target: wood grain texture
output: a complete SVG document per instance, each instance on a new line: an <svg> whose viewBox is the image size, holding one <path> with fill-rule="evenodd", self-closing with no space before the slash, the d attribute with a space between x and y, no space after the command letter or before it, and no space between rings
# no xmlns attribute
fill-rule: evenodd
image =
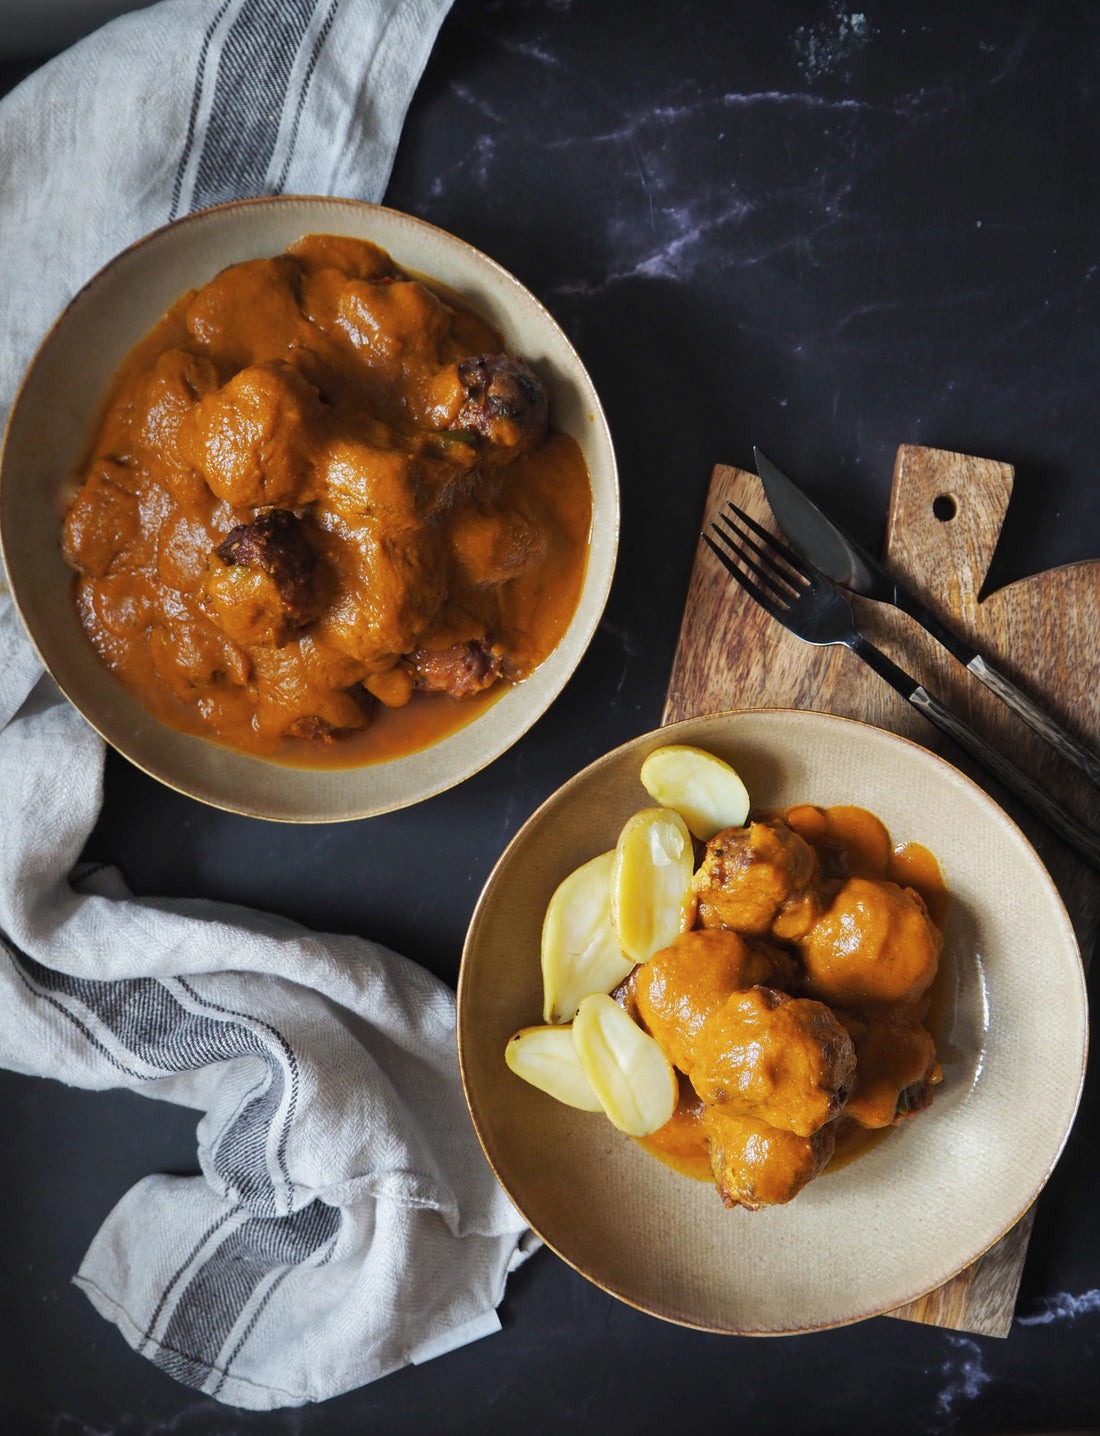
<svg viewBox="0 0 1100 1436"><path fill-rule="evenodd" d="M1100 687L1091 681L1100 622L1100 562L1079 563L1036 575L983 598L982 589L1011 496L1014 471L1003 462L903 445L896 460L883 558L892 572L1079 738L1096 748L1100 727ZM807 708L863 719L910 737L947 758L992 794L1028 834L1060 890L1087 961L1093 950L1100 916L1100 877L844 648L813 648L790 635L743 594L708 547L700 541L693 568L662 722L715 711L764 707ZM1100 827L1100 795L906 616L887 606L856 599L856 618L866 635L1081 817ZM977 1262L938 1289L890 1315L986 1335L1008 1335L1034 1212L1030 1212ZM719 465L713 472L702 525L730 499L774 533L778 532L757 476Z"/></svg>

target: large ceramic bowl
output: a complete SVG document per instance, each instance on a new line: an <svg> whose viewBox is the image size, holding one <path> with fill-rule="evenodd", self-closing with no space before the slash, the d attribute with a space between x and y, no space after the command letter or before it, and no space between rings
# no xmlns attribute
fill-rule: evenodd
<svg viewBox="0 0 1100 1436"><path fill-rule="evenodd" d="M463 957L458 993L460 1054L467 1099L481 1142L503 1186L534 1230L571 1265L607 1291L647 1312L692 1326L725 1333L778 1334L834 1326L890 1310L935 1288L976 1259L1023 1215L1049 1177L1074 1119L1083 1080L1087 1040L1086 995L1075 935L1058 893L1028 841L995 803L959 771L908 740L851 720L808 712L756 711L689 720L639 738L592 764L549 799L521 829L495 868L476 908ZM540 928L553 889L575 866L613 846L624 819L652 802L638 780L641 762L652 749L668 742L696 744L735 764L757 806L856 804L882 817L896 842L921 842L938 857L951 894L944 953L949 1000L939 1035L944 1080L931 1107L854 1162L811 1183L789 1205L752 1212L725 1209L712 1186L677 1175L596 1114L569 1109L514 1076L504 1064L505 1042L519 1028L541 1021Z"/></svg>
<svg viewBox="0 0 1100 1436"><path fill-rule="evenodd" d="M592 637L606 601L618 546L618 490L614 455L602 407L580 359L550 314L515 278L473 247L429 224L385 208L340 199L290 197L240 202L193 215L152 234L114 259L75 297L46 338L27 372L11 413L0 464L0 533L11 589L30 636L59 686L93 726L130 761L175 789L222 808L277 820L330 821L363 817L408 805L457 784L499 756L535 722L566 683ZM82 632L70 598L71 574L59 552L60 495L86 443L104 389L121 360L182 293L204 283L225 266L250 258L273 255L306 233L337 233L370 239L389 251L397 263L457 291L502 331L506 346L525 355L549 385L553 423L578 440L592 478L593 514L587 570L578 608L561 643L534 673L462 729L421 752L356 769L303 769L269 763L168 728L148 714L100 663Z"/></svg>

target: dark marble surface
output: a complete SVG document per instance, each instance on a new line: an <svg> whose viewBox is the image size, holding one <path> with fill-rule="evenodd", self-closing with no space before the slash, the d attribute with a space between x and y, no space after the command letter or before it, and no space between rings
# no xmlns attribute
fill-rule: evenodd
<svg viewBox="0 0 1100 1436"><path fill-rule="evenodd" d="M454 982L464 930L483 879L512 832L559 783L603 751L658 722L710 467L718 460L747 465L758 443L872 545L881 537L896 444L915 441L1015 463L1018 485L993 570L996 585L1058 563L1099 556L1096 291L1100 281L1100 5L1072 0L932 0L910 5L622 0L456 0L409 113L386 201L458 233L500 260L545 302L575 342L604 400L617 448L623 489L622 559L605 617L588 657L548 715L509 753L462 788L408 812L357 824L297 830L218 814L165 791L113 758L92 853L119 862L139 892L217 896L275 909L316 926L377 936ZM500 1334L311 1410L250 1417L192 1395L133 1354L68 1282L103 1214L134 1181L152 1170L194 1171L194 1114L120 1094L85 1094L0 1073L7 1240L0 1245L0 1433L291 1433L609 1430L994 1433L1100 1427L1100 1088L1093 1072L1068 1150L1041 1200L1012 1333L999 1341L880 1319L827 1333L761 1341L700 1335L624 1307L542 1251L510 1281ZM412 875L425 830L450 857L427 896Z"/></svg>

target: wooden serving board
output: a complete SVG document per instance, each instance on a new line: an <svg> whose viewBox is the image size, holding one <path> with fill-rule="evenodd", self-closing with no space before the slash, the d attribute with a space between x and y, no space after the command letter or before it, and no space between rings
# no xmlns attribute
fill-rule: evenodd
<svg viewBox="0 0 1100 1436"><path fill-rule="evenodd" d="M1013 470L1008 464L913 446L901 446L896 460L884 560L900 579L1077 736L1100 748L1100 686L1095 681L1097 644L1100 640L1100 561L1074 564L1022 580L978 601L1012 492ZM941 754L986 788L1028 833L1062 894L1086 961L1093 951L1100 914L1100 877L943 737L846 648L815 649L785 631L741 591L702 541L696 555L662 722L666 723L718 710L778 707L819 710L859 718L904 735ZM909 618L888 606L855 600L857 621L869 637L1083 818L1100 828L1100 794L1056 756ZM944 1286L891 1315L985 1335L1009 1334L1034 1208L986 1254ZM778 532L757 476L719 465L713 472L701 528L730 498L773 532Z"/></svg>

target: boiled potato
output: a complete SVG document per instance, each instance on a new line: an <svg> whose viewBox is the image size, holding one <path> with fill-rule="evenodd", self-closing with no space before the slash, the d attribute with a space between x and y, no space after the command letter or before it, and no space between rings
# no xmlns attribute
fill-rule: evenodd
<svg viewBox="0 0 1100 1436"><path fill-rule="evenodd" d="M607 994L590 994L582 1000L572 1027L572 1039L583 1071L609 1119L618 1129L634 1137L647 1136L669 1121L678 1101L678 1079L660 1046Z"/></svg>
<svg viewBox="0 0 1100 1436"><path fill-rule="evenodd" d="M689 927L692 913L693 846L689 830L678 813L668 808L644 809L629 819L621 831L614 859L611 884L611 915L621 950L636 962L645 962Z"/></svg>
<svg viewBox="0 0 1100 1436"><path fill-rule="evenodd" d="M593 1090L578 1056L570 1027L562 1025L528 1027L515 1034L506 1045L505 1056L507 1065L517 1076L569 1106L588 1111L601 1111L602 1103Z"/></svg>
<svg viewBox="0 0 1100 1436"><path fill-rule="evenodd" d="M610 887L616 852L610 851L591 860L574 871L558 886L547 908L542 931L541 954L544 996L543 1020L548 1023L571 1022L582 999L591 992L608 993L629 975L635 963L623 954L610 916Z"/></svg>
<svg viewBox="0 0 1100 1436"><path fill-rule="evenodd" d="M688 745L667 745L653 751L642 765L641 780L644 787L657 802L678 812L696 837L705 842L725 828L744 826L751 802L743 781L731 766L708 752Z"/></svg>

